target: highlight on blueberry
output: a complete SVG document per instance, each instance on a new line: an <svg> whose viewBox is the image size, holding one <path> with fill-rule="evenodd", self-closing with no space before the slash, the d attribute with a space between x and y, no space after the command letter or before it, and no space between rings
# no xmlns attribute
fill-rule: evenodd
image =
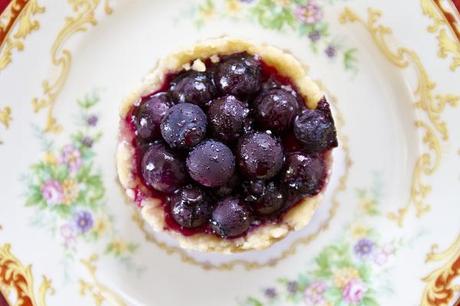
<svg viewBox="0 0 460 306"><path fill-rule="evenodd" d="M209 187L215 187L222 186L227 183L234 174L235 166L235 158L229 147L222 143L214 140L206 140L195 147L189 154L186 161L187 170L192 179L204 186Z"/></svg>
<svg viewBox="0 0 460 306"><path fill-rule="evenodd" d="M232 238L241 235L247 231L252 221L252 214L248 207L237 197L228 197L218 202L212 214L211 221L211 227L216 234L223 238Z"/></svg>
<svg viewBox="0 0 460 306"><path fill-rule="evenodd" d="M278 139L266 132L254 132L243 137L237 147L237 154L239 170L246 176L253 179L269 179L277 175L283 166L284 156L282 145Z"/></svg>
<svg viewBox="0 0 460 306"><path fill-rule="evenodd" d="M161 124L161 133L164 139L171 148L184 149L189 149L193 147L203 140L206 135L207 125L207 117L201 108L196 105L188 103L179 103L170 108L165 115Z"/></svg>
<svg viewBox="0 0 460 306"><path fill-rule="evenodd" d="M205 192L198 187L192 185L188 185L175 191L175 193L170 196L169 200L172 218L180 225L185 228L194 228L202 226L207 223L212 211L212 206L209 198Z"/></svg>
<svg viewBox="0 0 460 306"><path fill-rule="evenodd" d="M163 145L158 143L150 146L146 151L141 162L141 170L142 176L146 184L156 190L161 192L170 193L183 185L186 181L186 170L183 161L175 154Z"/></svg>

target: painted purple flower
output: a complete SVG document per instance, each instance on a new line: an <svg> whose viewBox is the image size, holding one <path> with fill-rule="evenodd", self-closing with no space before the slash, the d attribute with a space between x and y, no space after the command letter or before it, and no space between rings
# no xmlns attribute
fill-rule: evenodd
<svg viewBox="0 0 460 306"><path fill-rule="evenodd" d="M363 298L365 293L367 289L366 285L361 281L356 279L352 279L344 288L342 294L343 299L348 303L353 304L359 304Z"/></svg>
<svg viewBox="0 0 460 306"><path fill-rule="evenodd" d="M295 14L300 21L306 24L313 24L318 22L322 19L323 15L323 13L321 7L317 4L315 0L309 0L306 5L302 5L298 6L295 10Z"/></svg>
<svg viewBox="0 0 460 306"><path fill-rule="evenodd" d="M336 56L337 52L337 50L335 46L331 45L329 45L324 51L326 55L330 58L332 58Z"/></svg>
<svg viewBox="0 0 460 306"><path fill-rule="evenodd" d="M63 147L61 155L60 162L66 165L71 173L73 173L77 172L80 168L82 164L81 155L80 151L72 145L70 144Z"/></svg>
<svg viewBox="0 0 460 306"><path fill-rule="evenodd" d="M355 244L354 249L355 254L359 257L366 257L371 254L373 250L374 244L371 240L364 238L362 239L361 239Z"/></svg>
<svg viewBox="0 0 460 306"><path fill-rule="evenodd" d="M81 141L81 143L85 146L89 148L91 148L94 142L92 138L88 136L85 136Z"/></svg>
<svg viewBox="0 0 460 306"><path fill-rule="evenodd" d="M96 115L92 115L87 118L87 123L88 125L93 127L97 125L98 121L98 117Z"/></svg>
<svg viewBox="0 0 460 306"><path fill-rule="evenodd" d="M305 289L304 294L304 300L306 305L320 305L324 303L325 301L324 294L327 289L327 285L322 281L314 281Z"/></svg>
<svg viewBox="0 0 460 306"><path fill-rule="evenodd" d="M287 284L287 291L292 294L296 293L298 290L298 283L295 281L289 281Z"/></svg>
<svg viewBox="0 0 460 306"><path fill-rule="evenodd" d="M41 187L41 192L43 197L49 206L50 205L56 205L62 203L63 199L63 190L62 186L59 181L53 180L47 180Z"/></svg>
<svg viewBox="0 0 460 306"><path fill-rule="evenodd" d="M277 294L277 292L275 288L268 288L264 290L264 294L267 298L272 299L276 298Z"/></svg>
<svg viewBox="0 0 460 306"><path fill-rule="evenodd" d="M60 228L60 233L64 241L65 246L68 247L75 242L75 227L70 224L63 224Z"/></svg>
<svg viewBox="0 0 460 306"><path fill-rule="evenodd" d="M90 212L86 211L81 211L77 213L76 213L74 217L75 224L77 229L80 234L82 234L88 231L92 228L93 224L93 218Z"/></svg>
<svg viewBox="0 0 460 306"><path fill-rule="evenodd" d="M308 34L308 38L313 42L317 42L321 37L321 33L319 31L315 30L313 31Z"/></svg>

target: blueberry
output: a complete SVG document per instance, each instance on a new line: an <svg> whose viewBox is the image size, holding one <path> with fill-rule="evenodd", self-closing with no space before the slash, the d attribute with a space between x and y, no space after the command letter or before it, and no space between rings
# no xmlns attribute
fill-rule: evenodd
<svg viewBox="0 0 460 306"><path fill-rule="evenodd" d="M160 124L162 119L168 110L173 104L168 94L164 92L160 92L149 97L144 101L140 105L135 113L134 117L134 121L136 128L137 134L141 139L146 140L152 140L160 136Z"/></svg>
<svg viewBox="0 0 460 306"><path fill-rule="evenodd" d="M190 70L179 75L171 82L170 91L172 98L179 103L190 103L198 105L202 107L209 103L214 98L216 93L216 89L211 76L207 73Z"/></svg>
<svg viewBox="0 0 460 306"><path fill-rule="evenodd" d="M228 197L218 202L216 207L212 213L211 222L211 227L216 234L223 238L230 238L240 236L248 230L252 220L251 212L250 211L241 200L235 197Z"/></svg>
<svg viewBox="0 0 460 306"><path fill-rule="evenodd" d="M273 88L262 93L255 99L255 112L256 118L260 125L275 132L281 133L287 130L291 127L293 121L299 110L298 98L285 89L277 88Z"/></svg>
<svg viewBox="0 0 460 306"><path fill-rule="evenodd" d="M141 172L146 184L158 191L169 193L182 186L186 179L186 173L183 161L180 160L174 153L170 151L162 144L152 144L146 151L141 162Z"/></svg>
<svg viewBox="0 0 460 306"><path fill-rule="evenodd" d="M279 187L275 182L266 182L259 180L249 181L243 183L243 190L244 200L250 204L254 211L261 215L269 215L274 213L278 211L283 207L284 201L284 196L281 191Z"/></svg>
<svg viewBox="0 0 460 306"><path fill-rule="evenodd" d="M186 161L187 170L191 177L197 182L206 187L213 187L222 186L227 183L234 174L235 162L235 158L231 150L223 143L213 140L206 140L195 147L189 154Z"/></svg>
<svg viewBox="0 0 460 306"><path fill-rule="evenodd" d="M319 154L307 154L298 152L289 154L286 159L285 166L281 179L282 182L285 186L290 196L312 196L318 194L321 190L325 182L327 170L324 160Z"/></svg>
<svg viewBox="0 0 460 306"><path fill-rule="evenodd" d="M237 54L228 57L218 64L215 75L215 82L217 87L221 93L234 95L238 97L243 97L254 94L260 89L262 76L261 64L256 58L247 54Z"/></svg>
<svg viewBox="0 0 460 306"><path fill-rule="evenodd" d="M237 99L233 96L229 95L229 96L220 97L212 101L208 110L208 115L211 128L215 137L225 141L232 141L240 137L244 129L249 112L247 105Z"/></svg>
<svg viewBox="0 0 460 306"><path fill-rule="evenodd" d="M268 179L273 177L282 169L284 158L283 149L279 141L268 133L262 132L254 132L243 137L238 145L237 151L238 163L240 171L249 178L256 179Z"/></svg>
<svg viewBox="0 0 460 306"><path fill-rule="evenodd" d="M169 145L172 148L184 149L191 148L203 140L206 134L207 124L207 119L205 113L196 105L188 103L181 103L175 105L168 110L164 117L160 126L161 128L161 133L164 139Z"/></svg>
<svg viewBox="0 0 460 306"><path fill-rule="evenodd" d="M297 139L304 144L306 150L310 152L318 152L330 149L338 146L336 131L333 118L322 110L311 110L307 109L295 118L294 125L294 133Z"/></svg>
<svg viewBox="0 0 460 306"><path fill-rule="evenodd" d="M176 191L169 199L172 218L181 226L187 228L195 228L205 224L211 216L212 210L209 199L205 192L200 188L190 185L188 185Z"/></svg>

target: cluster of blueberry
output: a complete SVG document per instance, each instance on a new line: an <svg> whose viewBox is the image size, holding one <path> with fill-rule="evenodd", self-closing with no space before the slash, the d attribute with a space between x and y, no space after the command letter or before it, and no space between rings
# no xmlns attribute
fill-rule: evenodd
<svg viewBox="0 0 460 306"><path fill-rule="evenodd" d="M183 229L211 232L223 238L237 237L247 232L249 228L265 221L277 222L279 216L303 198L317 194L322 190L327 173L325 153L337 145L336 131L328 103L323 98L315 110L307 109L303 99L286 79L279 77L274 69L265 64L259 59L244 52L224 57L217 63L206 62L206 71L202 72L191 70L181 72L173 77L166 89L143 98L140 104L133 109L131 118L136 136L135 144L141 153L138 172L145 185L166 195L165 211Z"/></svg>

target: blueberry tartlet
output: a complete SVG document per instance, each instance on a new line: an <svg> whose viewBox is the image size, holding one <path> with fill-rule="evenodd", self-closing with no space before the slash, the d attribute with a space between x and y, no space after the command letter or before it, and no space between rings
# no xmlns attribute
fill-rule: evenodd
<svg viewBox="0 0 460 306"><path fill-rule="evenodd" d="M119 180L127 195L139 208L144 219L156 231L166 231L175 236L183 248L212 252L229 253L263 249L284 237L291 231L300 229L309 223L327 183L331 165L331 150L338 145L335 126L327 100L319 88L307 75L303 67L292 55L271 46L254 44L240 39L221 38L203 42L163 58L145 79L142 85L125 100L121 109L120 138L117 153L117 163Z"/></svg>

